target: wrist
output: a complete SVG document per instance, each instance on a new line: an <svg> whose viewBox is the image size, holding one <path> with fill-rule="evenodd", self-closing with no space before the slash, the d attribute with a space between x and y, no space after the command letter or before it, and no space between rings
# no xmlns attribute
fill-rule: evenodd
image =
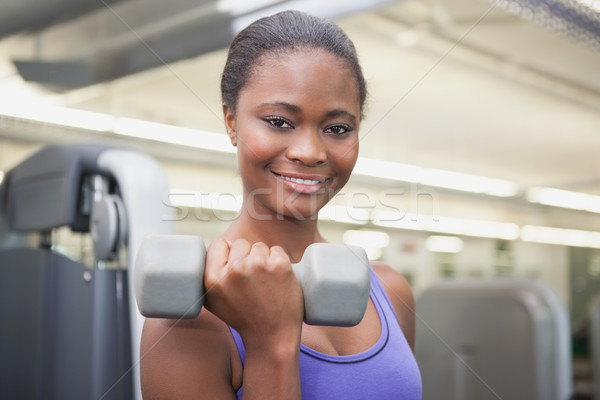
<svg viewBox="0 0 600 400"><path fill-rule="evenodd" d="M243 372L244 399L257 399L266 400L286 398L301 399L299 364L299 356L300 340L271 340L263 338L262 340L246 345L246 354Z"/></svg>
<svg viewBox="0 0 600 400"><path fill-rule="evenodd" d="M290 335L281 335L276 337L243 338L245 348L247 356L258 356L262 358L270 358L274 361L281 360L287 360L298 357L300 346L300 335L288 334Z"/></svg>

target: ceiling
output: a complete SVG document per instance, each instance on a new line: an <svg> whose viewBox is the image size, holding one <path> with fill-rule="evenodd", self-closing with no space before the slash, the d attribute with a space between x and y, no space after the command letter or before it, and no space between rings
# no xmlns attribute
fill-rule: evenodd
<svg viewBox="0 0 600 400"><path fill-rule="evenodd" d="M285 7L301 8L336 19L357 45L370 90L367 117L361 128L361 156L509 180L524 188L541 185L600 195L600 53L594 45L594 30L580 36L551 30L552 20L543 21L514 4L528 1L488 1L476 0L332 1L328 7L311 0L295 1L191 1L127 0L110 2L101 0L57 16L33 1L5 2L0 6L0 19L22 22L0 33L0 104L41 102L223 133L219 92L219 78L225 54L223 49L237 30L256 17ZM7 140L51 140L47 133L27 133L0 127L0 136ZM37 19L24 13L25 6L39 5ZM598 13L587 11L587 19L600 20ZM160 154L161 144L155 144L152 151ZM505 10L520 11L520 16Z"/></svg>

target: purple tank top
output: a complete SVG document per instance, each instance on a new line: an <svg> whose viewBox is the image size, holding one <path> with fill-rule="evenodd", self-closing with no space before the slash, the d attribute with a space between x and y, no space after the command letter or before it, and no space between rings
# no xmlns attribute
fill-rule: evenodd
<svg viewBox="0 0 600 400"><path fill-rule="evenodd" d="M416 361L397 320L396 315L387 295L375 273L371 268L371 286L370 295L381 321L381 334L375 345L363 352L351 355L337 356L321 353L301 344L299 362L302 399L342 399L346 400L359 399L379 399L420 400L422 396L421 376ZM239 333L230 327L243 364L245 360L245 350ZM237 398L242 399L242 385L237 393Z"/></svg>

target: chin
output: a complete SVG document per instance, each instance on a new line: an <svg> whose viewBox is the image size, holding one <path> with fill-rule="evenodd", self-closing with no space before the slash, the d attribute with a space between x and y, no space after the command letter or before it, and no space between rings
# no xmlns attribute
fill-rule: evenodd
<svg viewBox="0 0 600 400"><path fill-rule="evenodd" d="M282 210L280 208L278 211L278 218L285 219L294 219L300 221L309 221L311 220L316 221L318 218L318 214L320 210L324 205L320 205L318 206L300 206L296 205L288 206L284 206Z"/></svg>

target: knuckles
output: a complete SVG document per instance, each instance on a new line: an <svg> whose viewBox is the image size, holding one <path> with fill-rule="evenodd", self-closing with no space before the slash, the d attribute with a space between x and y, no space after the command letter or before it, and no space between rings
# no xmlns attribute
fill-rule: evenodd
<svg viewBox="0 0 600 400"><path fill-rule="evenodd" d="M290 260L288 256L280 246L275 246L269 247L264 243L258 242L251 245L244 239L238 239L231 244L228 257L225 259L218 259L218 257L213 257L210 253L213 249L211 244L208 250L207 263L205 271L205 283L206 287L221 286L234 286L238 284L243 280L247 280L257 277L265 278L266 275L270 275L275 279L280 279L293 273Z"/></svg>
<svg viewBox="0 0 600 400"><path fill-rule="evenodd" d="M282 312L286 315L300 315L281 310L298 310L302 301L302 295L298 281L294 275L289 256L280 246L269 247L263 243L250 244L242 240L237 240L228 246L229 253L219 251L219 246L216 247L217 253L205 270L206 308L231 326L235 327L254 326L254 321L269 319L272 326L275 319L279 322L286 321L281 318ZM255 310L262 310L261 312L249 313L248 309ZM213 250L210 246L208 252Z"/></svg>
<svg viewBox="0 0 600 400"><path fill-rule="evenodd" d="M291 270L291 263L289 258L285 252L281 248L277 246L277 248L273 247L269 258L267 267L271 270L276 270L280 269Z"/></svg>

